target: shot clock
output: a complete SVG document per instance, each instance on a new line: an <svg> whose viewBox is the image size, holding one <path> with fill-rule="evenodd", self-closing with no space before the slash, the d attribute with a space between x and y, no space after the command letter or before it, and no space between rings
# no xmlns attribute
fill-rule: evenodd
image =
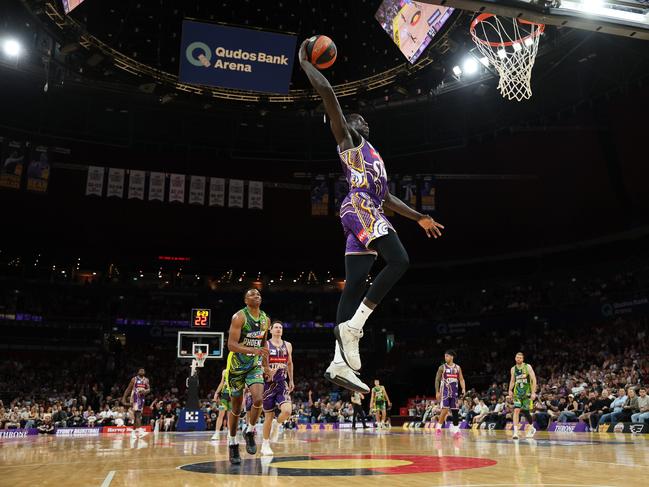
<svg viewBox="0 0 649 487"><path fill-rule="evenodd" d="M191 328L206 329L210 328L211 310L203 308L193 308L191 315Z"/></svg>

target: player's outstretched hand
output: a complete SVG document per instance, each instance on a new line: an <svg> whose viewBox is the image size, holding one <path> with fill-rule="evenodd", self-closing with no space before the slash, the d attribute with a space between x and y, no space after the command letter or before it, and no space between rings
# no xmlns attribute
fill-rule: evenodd
<svg viewBox="0 0 649 487"><path fill-rule="evenodd" d="M424 215L417 221L420 226L424 229L428 237L438 238L442 236L441 230L444 229L444 226L437 222L429 215Z"/></svg>

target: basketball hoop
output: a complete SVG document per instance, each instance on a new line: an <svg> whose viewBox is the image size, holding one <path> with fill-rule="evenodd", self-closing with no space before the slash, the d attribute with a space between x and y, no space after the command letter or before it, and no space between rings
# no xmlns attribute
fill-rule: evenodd
<svg viewBox="0 0 649 487"><path fill-rule="evenodd" d="M498 88L502 96L510 100L522 101L531 97L531 74L537 54L540 37L546 25L536 23L521 19L511 19L511 26L508 21L503 22L493 14L483 13L474 18L470 26L470 33L479 51L485 57L480 61L485 65L489 64L493 65L500 77Z"/></svg>
<svg viewBox="0 0 649 487"><path fill-rule="evenodd" d="M200 368L204 367L204 364L207 358L207 354L201 351L202 350L198 350L193 354L194 358L195 366Z"/></svg>

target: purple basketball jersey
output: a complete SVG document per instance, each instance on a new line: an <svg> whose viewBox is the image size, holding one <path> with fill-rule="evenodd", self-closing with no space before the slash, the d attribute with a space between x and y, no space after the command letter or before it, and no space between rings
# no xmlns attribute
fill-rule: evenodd
<svg viewBox="0 0 649 487"><path fill-rule="evenodd" d="M448 407L452 409L458 408L457 407L459 376L459 367L455 364L451 366L444 364L444 368L441 381L442 399L442 407Z"/></svg>
<svg viewBox="0 0 649 487"><path fill-rule="evenodd" d="M142 377L136 376L133 389L132 388L131 398L133 409L137 411L142 410L144 405L145 400L145 396L143 391L149 389L149 382L146 377Z"/></svg>
<svg viewBox="0 0 649 487"><path fill-rule="evenodd" d="M271 340L268 341L269 351L269 367L275 371L272 382L285 382L287 378L288 350L286 344L286 342L282 340L281 346L275 346Z"/></svg>
<svg viewBox="0 0 649 487"><path fill-rule="evenodd" d="M371 196L371 197L377 205L381 205L388 189L387 179L387 175L384 163L379 153L369 142L362 138L362 142L359 146L341 152L338 147L338 151L344 173L349 186L350 192L364 192Z"/></svg>

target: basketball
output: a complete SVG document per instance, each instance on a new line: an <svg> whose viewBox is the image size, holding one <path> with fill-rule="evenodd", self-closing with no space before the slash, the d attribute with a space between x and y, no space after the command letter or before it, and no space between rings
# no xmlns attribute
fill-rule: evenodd
<svg viewBox="0 0 649 487"><path fill-rule="evenodd" d="M310 38L306 48L309 61L318 69L327 69L335 62L337 55L337 50L335 44L329 37L322 35L318 35Z"/></svg>

